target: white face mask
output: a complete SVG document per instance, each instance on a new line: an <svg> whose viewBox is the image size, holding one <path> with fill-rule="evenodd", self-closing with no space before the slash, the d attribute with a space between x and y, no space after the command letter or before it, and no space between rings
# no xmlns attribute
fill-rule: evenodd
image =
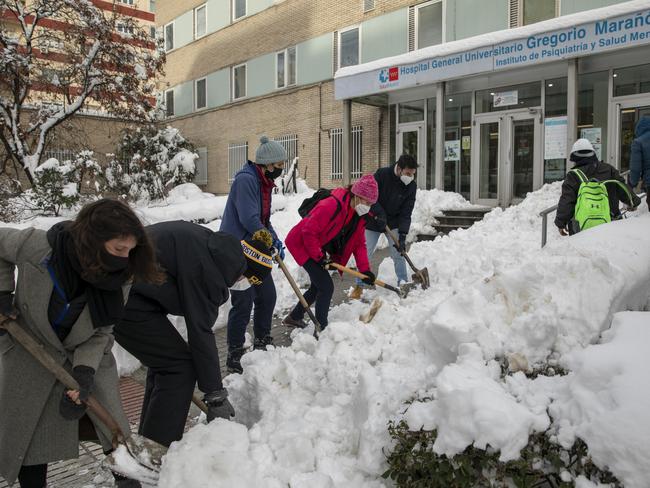
<svg viewBox="0 0 650 488"><path fill-rule="evenodd" d="M370 206L360 203L355 206L355 210L359 216L362 216L367 214L370 210Z"/></svg>
<svg viewBox="0 0 650 488"><path fill-rule="evenodd" d="M400 179L403 183L403 184L408 186L414 179L414 176L402 175L401 174Z"/></svg>
<svg viewBox="0 0 650 488"><path fill-rule="evenodd" d="M230 290L235 291L244 291L250 288L252 286L247 278L243 277L230 287Z"/></svg>

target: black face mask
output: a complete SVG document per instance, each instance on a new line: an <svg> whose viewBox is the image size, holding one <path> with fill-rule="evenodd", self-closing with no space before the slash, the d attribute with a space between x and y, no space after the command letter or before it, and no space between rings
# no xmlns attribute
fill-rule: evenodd
<svg viewBox="0 0 650 488"><path fill-rule="evenodd" d="M103 268L105 272L110 273L116 273L121 272L127 269L129 265L129 257L116 256L108 252L104 251L102 254Z"/></svg>
<svg viewBox="0 0 650 488"><path fill-rule="evenodd" d="M279 177L282 173L283 169L281 168L275 168L271 171L265 170L265 176L270 179L275 179Z"/></svg>

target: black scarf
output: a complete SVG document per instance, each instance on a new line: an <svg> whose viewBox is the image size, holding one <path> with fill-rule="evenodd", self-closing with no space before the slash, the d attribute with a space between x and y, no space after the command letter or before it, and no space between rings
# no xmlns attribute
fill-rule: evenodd
<svg viewBox="0 0 650 488"><path fill-rule="evenodd" d="M122 286L128 280L128 270L122 270L103 274L96 278L87 277L81 265L71 236L68 230L69 222L62 222L53 226L47 233L47 239L53 251L48 263L65 294L68 302L83 300L87 303L94 328L114 325L121 317L124 304Z"/></svg>

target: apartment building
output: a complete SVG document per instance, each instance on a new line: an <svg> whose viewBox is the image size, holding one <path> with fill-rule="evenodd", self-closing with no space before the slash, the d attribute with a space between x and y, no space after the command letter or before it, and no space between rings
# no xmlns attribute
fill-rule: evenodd
<svg viewBox="0 0 650 488"><path fill-rule="evenodd" d="M71 158L78 151L84 149L93 150L101 160L103 155L114 152L121 131L128 126L128 122L107 115L93 98L89 98L83 108L74 116L64 122L53 137L42 157L42 161L50 157L55 157L61 161ZM36 57L52 64L42 74L37 82L32 83L27 103L51 104L58 107L69 102L61 91L57 89L61 68L66 66L67 58L63 33L67 30L66 19L49 18L40 20L39 24L47 31L47 35L39 36L34 47ZM107 13L115 11L124 19L129 18L135 22L117 23L115 33L124 36L124 42L128 42L134 25L138 25L151 35L152 43L156 35L154 14L152 10L155 4L154 0L91 0L94 5ZM3 30L20 41L21 29L14 15L10 12L2 11L0 15L0 23ZM29 6L29 0L25 4Z"/></svg>
<svg viewBox="0 0 650 488"><path fill-rule="evenodd" d="M182 2L158 0L155 19L167 49L166 89L161 95L168 119L201 149L198 182L211 192L226 193L234 173L253 155L261 133L285 143L290 154L300 156L300 172L311 186L334 186L389 163L405 151L414 154L421 164L418 186L456 191L477 203L507 206L545 183L564 178L567 147L577 136L591 138L602 158L625 171L629 160L628 147L636 119L650 111L650 7L647 1L579 0L306 0L190 0Z"/></svg>

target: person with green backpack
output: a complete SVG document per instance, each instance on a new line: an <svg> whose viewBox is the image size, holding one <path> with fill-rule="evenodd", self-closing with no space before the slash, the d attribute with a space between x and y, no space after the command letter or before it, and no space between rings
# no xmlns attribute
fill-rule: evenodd
<svg viewBox="0 0 650 488"><path fill-rule="evenodd" d="M619 202L623 201L633 211L641 203L639 198L620 175L617 169L606 163L598 160L594 149L590 141L586 139L579 139L574 143L569 160L574 163L574 167L568 172L563 183L561 196L559 200L555 221L561 235L573 234L586 229L621 218Z"/></svg>

